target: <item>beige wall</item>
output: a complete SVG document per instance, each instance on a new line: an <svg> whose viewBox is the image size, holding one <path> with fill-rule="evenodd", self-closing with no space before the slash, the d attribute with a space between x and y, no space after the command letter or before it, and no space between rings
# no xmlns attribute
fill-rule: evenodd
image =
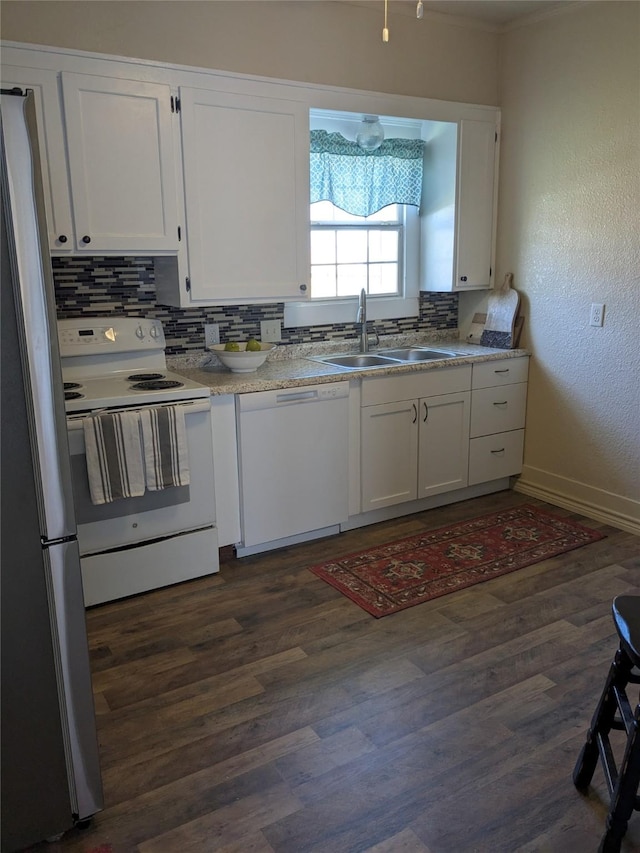
<svg viewBox="0 0 640 853"><path fill-rule="evenodd" d="M640 8L637 2L592 2L566 13L504 35L501 48L500 98L503 126L498 233L498 275L514 271L514 286L522 292L526 317L524 344L532 349L523 486L550 490L555 497L634 517L640 523ZM604 328L591 328L588 324L591 302L607 303Z"/></svg>
<svg viewBox="0 0 640 853"><path fill-rule="evenodd" d="M100 2L31 2L27 0L2 0L2 39L106 53L292 80L473 103L495 105L497 96L497 33L446 24L426 17L421 21L390 9L390 42L382 44L383 4L378 9L327 0L277 0L186 1Z"/></svg>

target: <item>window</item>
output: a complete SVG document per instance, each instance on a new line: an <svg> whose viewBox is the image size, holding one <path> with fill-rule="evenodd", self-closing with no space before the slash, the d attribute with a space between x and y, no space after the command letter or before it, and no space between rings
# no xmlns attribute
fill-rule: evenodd
<svg viewBox="0 0 640 853"><path fill-rule="evenodd" d="M345 212L328 200L311 204L311 299L333 299L357 296L363 288L371 296L386 296L397 297L403 293L402 283L404 232L404 206L396 204L390 205L368 216L359 216Z"/></svg>
<svg viewBox="0 0 640 853"><path fill-rule="evenodd" d="M311 275L309 302L285 304L285 325L294 326L354 322L359 292L364 288L369 296L368 313L371 320L418 316L419 228L418 207L420 202L424 145L421 137L422 121L380 117L387 138L374 152L363 151L354 141L363 117L359 114L311 110L310 182L311 186L310 223Z"/></svg>

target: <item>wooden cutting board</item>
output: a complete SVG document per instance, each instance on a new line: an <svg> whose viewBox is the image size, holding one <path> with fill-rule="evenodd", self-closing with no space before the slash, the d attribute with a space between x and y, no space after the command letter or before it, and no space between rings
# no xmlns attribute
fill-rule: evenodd
<svg viewBox="0 0 640 853"><path fill-rule="evenodd" d="M520 302L520 296L518 292L512 289L513 273L507 273L501 286L493 291L489 297L487 308L487 315L480 342L484 346L506 349L514 347L514 330Z"/></svg>
<svg viewBox="0 0 640 853"><path fill-rule="evenodd" d="M484 313L474 313L471 325L464 340L469 343L481 345L481 337L484 330L487 315ZM513 348L519 347L519 342L525 318L520 312L515 321L514 331Z"/></svg>

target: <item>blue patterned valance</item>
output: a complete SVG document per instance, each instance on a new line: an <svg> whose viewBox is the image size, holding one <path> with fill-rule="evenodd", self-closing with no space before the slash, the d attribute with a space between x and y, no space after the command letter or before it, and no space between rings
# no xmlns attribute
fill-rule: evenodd
<svg viewBox="0 0 640 853"><path fill-rule="evenodd" d="M367 152L338 133L314 129L311 133L310 176L311 203L328 200L341 209L354 215L367 216L393 203L420 206L423 168L424 141L415 139L385 139L377 150Z"/></svg>

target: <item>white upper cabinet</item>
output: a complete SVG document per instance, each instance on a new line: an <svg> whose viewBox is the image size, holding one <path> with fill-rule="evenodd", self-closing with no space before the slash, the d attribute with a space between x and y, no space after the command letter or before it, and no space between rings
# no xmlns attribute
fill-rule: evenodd
<svg viewBox="0 0 640 853"><path fill-rule="evenodd" d="M2 69L2 88L32 89L34 93L38 131L38 138L44 200L48 228L49 248L53 252L64 251L68 252L73 249L73 227L64 136L58 75L57 71L4 65Z"/></svg>
<svg viewBox="0 0 640 853"><path fill-rule="evenodd" d="M187 246L189 262L190 292L181 286L180 304L216 302L254 302L307 298L309 276L309 144L308 111L302 103L274 98L196 88L180 88Z"/></svg>
<svg viewBox="0 0 640 853"><path fill-rule="evenodd" d="M85 74L62 72L62 87L71 184L76 252L92 254L103 252L140 253L159 253L178 250L178 227L174 145L173 140L171 90L168 85Z"/></svg>
<svg viewBox="0 0 640 853"><path fill-rule="evenodd" d="M489 288L492 282L492 264L494 220L494 185L497 136L495 124L491 122L468 120L461 120L458 150L456 276L454 285L456 289L479 288Z"/></svg>
<svg viewBox="0 0 640 853"><path fill-rule="evenodd" d="M493 268L497 142L496 121L463 119L456 123L433 123L436 132L427 141L424 175L423 200L421 211L421 290L442 292L489 288L493 285Z"/></svg>

